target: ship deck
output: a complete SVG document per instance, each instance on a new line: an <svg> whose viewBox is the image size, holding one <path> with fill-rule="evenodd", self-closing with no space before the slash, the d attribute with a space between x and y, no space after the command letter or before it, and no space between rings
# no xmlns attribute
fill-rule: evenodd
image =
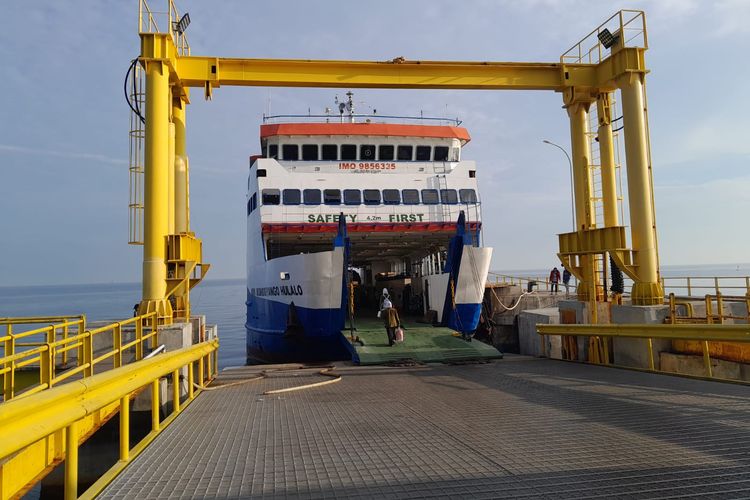
<svg viewBox="0 0 750 500"><path fill-rule="evenodd" d="M203 393L139 456L103 491L101 498L239 498L255 497L340 498L511 497L515 498L668 497L747 497L750 485L750 395L744 386L512 355L491 363L461 366L433 365L422 367L341 367L342 381L321 387L265 397L264 390L294 386L322 380L315 372L287 372L265 379ZM222 371L218 383L245 380L259 371L258 366Z"/></svg>
<svg viewBox="0 0 750 500"><path fill-rule="evenodd" d="M360 338L364 345L353 342L353 361L361 365L384 364L404 361L429 362L463 362L473 360L485 360L501 358L502 354L497 349L480 341L467 342L455 334L452 329L441 327L434 327L428 324L418 323L413 317L403 317L403 325L405 330L404 341L389 347L382 320L374 317L375 312L368 316L357 318L355 322L356 329L354 335ZM349 334L348 330L344 333L348 339Z"/></svg>

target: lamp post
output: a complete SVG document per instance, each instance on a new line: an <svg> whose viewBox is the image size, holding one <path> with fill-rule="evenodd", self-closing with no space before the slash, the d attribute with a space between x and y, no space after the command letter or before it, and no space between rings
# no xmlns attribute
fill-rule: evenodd
<svg viewBox="0 0 750 500"><path fill-rule="evenodd" d="M571 206L572 224L574 230L576 229L575 216L575 202L574 197L573 174L573 170L572 161L569 155L565 149L559 145L550 141L545 139L541 142L553 146L561 150L565 155L569 163L570 173L571 202Z"/></svg>

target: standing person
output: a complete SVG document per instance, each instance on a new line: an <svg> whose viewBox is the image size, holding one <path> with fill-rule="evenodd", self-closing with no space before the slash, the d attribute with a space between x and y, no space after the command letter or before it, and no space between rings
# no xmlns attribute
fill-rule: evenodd
<svg viewBox="0 0 750 500"><path fill-rule="evenodd" d="M382 317L388 338L388 346L394 346L396 335L396 328L400 327L400 319L397 310L392 305L389 299L384 299L383 306Z"/></svg>
<svg viewBox="0 0 750 500"><path fill-rule="evenodd" d="M567 268L564 268L564 270L562 276L562 280L565 287L566 295L567 298L569 294L569 284L571 276L571 274Z"/></svg>
<svg viewBox="0 0 750 500"><path fill-rule="evenodd" d="M550 274L549 279L551 286L551 290L554 294L558 292L558 284L560 280L560 273L557 267L554 267Z"/></svg>
<svg viewBox="0 0 750 500"><path fill-rule="evenodd" d="M387 288L383 288L381 297L379 299L379 304L378 308L381 312L384 308L385 310L384 304L387 300L390 304L390 296L388 291Z"/></svg>

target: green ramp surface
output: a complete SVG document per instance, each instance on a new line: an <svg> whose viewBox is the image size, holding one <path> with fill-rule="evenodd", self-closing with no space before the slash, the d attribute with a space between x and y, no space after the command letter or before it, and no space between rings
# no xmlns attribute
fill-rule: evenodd
<svg viewBox="0 0 750 500"><path fill-rule="evenodd" d="M389 347L386 333L382 320L376 317L370 318L356 318L354 336L360 338L364 344L353 342L353 361L361 365L385 364L405 360L414 360L420 362L450 362L502 358L502 354L494 347L477 340L466 342L452 330L444 327L434 327L428 324L418 323L412 318L403 318L404 334L404 341ZM349 338L349 330L344 330L344 335Z"/></svg>

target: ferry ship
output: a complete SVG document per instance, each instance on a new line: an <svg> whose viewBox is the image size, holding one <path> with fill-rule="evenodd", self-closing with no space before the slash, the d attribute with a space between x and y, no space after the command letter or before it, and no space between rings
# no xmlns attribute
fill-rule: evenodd
<svg viewBox="0 0 750 500"><path fill-rule="evenodd" d="M391 301L403 317L410 314L468 336L477 328L492 250L481 245L481 209L475 161L463 159L462 150L471 138L458 120L356 115L351 92L346 101L339 103L339 115L265 117L260 129L261 154L250 158L247 198L247 308L246 333L248 362L323 361L352 358L353 350L349 337L356 327L356 317L376 317L382 290L387 288Z"/></svg>

